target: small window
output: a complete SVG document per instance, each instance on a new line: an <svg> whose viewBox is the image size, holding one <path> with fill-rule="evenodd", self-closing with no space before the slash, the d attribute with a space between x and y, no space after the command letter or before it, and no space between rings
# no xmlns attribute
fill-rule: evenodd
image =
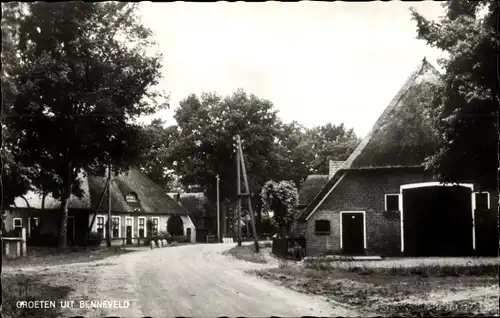
<svg viewBox="0 0 500 318"><path fill-rule="evenodd" d="M318 235L329 235L330 233L330 221L326 220L316 220L315 223L315 234Z"/></svg>
<svg viewBox="0 0 500 318"><path fill-rule="evenodd" d="M126 201L128 202L135 203L133 202L138 202L137 194L132 192L126 195Z"/></svg>
<svg viewBox="0 0 500 318"><path fill-rule="evenodd" d="M490 197L488 192L476 192L475 194L474 192L475 208L476 209L489 209L490 207Z"/></svg>
<svg viewBox="0 0 500 318"><path fill-rule="evenodd" d="M22 228L22 219L20 218L13 218L13 229L16 234L16 236L21 236Z"/></svg>
<svg viewBox="0 0 500 318"><path fill-rule="evenodd" d="M97 226L96 224L97 229L97 233L99 233L103 238L105 237L104 224L104 217L102 216L98 216L97 219Z"/></svg>
<svg viewBox="0 0 500 318"><path fill-rule="evenodd" d="M14 218L13 221L13 227L14 229L18 228L22 228L22 219L20 218Z"/></svg>
<svg viewBox="0 0 500 318"><path fill-rule="evenodd" d="M398 211L400 210L399 203L399 194L386 194L385 197L385 211Z"/></svg>

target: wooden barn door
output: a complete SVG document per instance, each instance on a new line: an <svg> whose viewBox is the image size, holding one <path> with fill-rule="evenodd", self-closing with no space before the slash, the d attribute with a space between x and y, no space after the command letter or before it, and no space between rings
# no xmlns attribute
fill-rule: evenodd
<svg viewBox="0 0 500 318"><path fill-rule="evenodd" d="M359 212L342 212L341 214L342 234L342 253L349 255L362 255L365 253L364 244L364 214Z"/></svg>

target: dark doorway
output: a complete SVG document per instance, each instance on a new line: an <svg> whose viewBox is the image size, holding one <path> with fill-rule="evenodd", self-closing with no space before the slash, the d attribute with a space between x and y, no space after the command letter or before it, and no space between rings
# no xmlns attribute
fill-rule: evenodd
<svg viewBox="0 0 500 318"><path fill-rule="evenodd" d="M471 189L463 186L432 186L416 188L403 189L403 224L404 256L463 256L472 255L472 232Z"/></svg>
<svg viewBox="0 0 500 318"><path fill-rule="evenodd" d="M349 255L362 255L365 253L364 246L364 213L341 213L342 231L342 253Z"/></svg>
<svg viewBox="0 0 500 318"><path fill-rule="evenodd" d="M167 230L170 235L175 236L181 236L184 234L183 227L183 222L180 216L176 215L169 217L167 223Z"/></svg>
<svg viewBox="0 0 500 318"><path fill-rule="evenodd" d="M132 243L132 226L127 226L126 229L126 243L129 245L133 244Z"/></svg>
<svg viewBox="0 0 500 318"><path fill-rule="evenodd" d="M131 245L132 243L132 226L133 218L129 217L127 217L126 220L126 244Z"/></svg>
<svg viewBox="0 0 500 318"><path fill-rule="evenodd" d="M187 228L186 231L187 240L190 242L191 240L191 228Z"/></svg>

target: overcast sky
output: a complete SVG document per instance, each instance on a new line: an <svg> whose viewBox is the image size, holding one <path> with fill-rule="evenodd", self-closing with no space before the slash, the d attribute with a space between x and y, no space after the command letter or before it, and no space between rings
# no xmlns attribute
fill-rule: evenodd
<svg viewBox="0 0 500 318"><path fill-rule="evenodd" d="M440 56L441 52L427 46L424 41L416 40L416 26L409 12L410 5L429 18L436 19L444 13L439 2L426 1L405 3L397 1L377 2L307 2L285 3L276 2L254 3L239 2L193 3L182 2L166 3L144 3L141 12L144 23L154 31L156 40L164 57L161 87L170 92L172 109L156 114L171 124L175 123L172 115L179 102L189 94L214 91L225 95L230 94L239 88L273 102L281 117L286 123L295 120L308 127L325 124L329 122L336 124L343 122L361 137L365 135L406 79L424 57L436 66L436 58Z"/></svg>

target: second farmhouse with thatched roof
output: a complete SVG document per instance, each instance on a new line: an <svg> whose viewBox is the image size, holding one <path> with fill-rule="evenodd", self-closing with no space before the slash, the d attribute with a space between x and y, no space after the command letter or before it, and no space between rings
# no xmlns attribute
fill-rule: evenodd
<svg viewBox="0 0 500 318"><path fill-rule="evenodd" d="M190 241L195 242L195 227L190 217L189 212L180 205L167 194L162 187L156 184L136 168L132 168L128 172L112 177L111 190L112 231L110 234L113 240L113 244L135 244L141 239L167 232L171 235L188 236ZM28 238L32 233L33 228L38 226L39 234L44 237L43 241L57 241L60 219L60 201L48 196L44 199L34 192L30 192L22 198L16 198L14 206L9 208L5 216L5 227L7 231L27 228ZM67 235L69 244L82 244L93 217L106 184L106 178L87 175L81 173L79 177L82 186L83 194L81 198L71 195L69 205ZM108 192L106 192L91 231L105 238L107 234L108 210Z"/></svg>
<svg viewBox="0 0 500 318"><path fill-rule="evenodd" d="M419 65L381 115L371 130L345 162L331 164L329 180L316 194L312 200L305 198L306 204L299 217L299 228L307 235L307 254L394 255L419 256L456 256L498 253L498 232L496 228L498 193L497 189L483 189L475 180L467 180L455 185L437 183L431 173L425 170L423 161L437 150L439 137L433 128L433 117L429 105L430 92L428 86L439 79L439 72L424 59Z"/></svg>

